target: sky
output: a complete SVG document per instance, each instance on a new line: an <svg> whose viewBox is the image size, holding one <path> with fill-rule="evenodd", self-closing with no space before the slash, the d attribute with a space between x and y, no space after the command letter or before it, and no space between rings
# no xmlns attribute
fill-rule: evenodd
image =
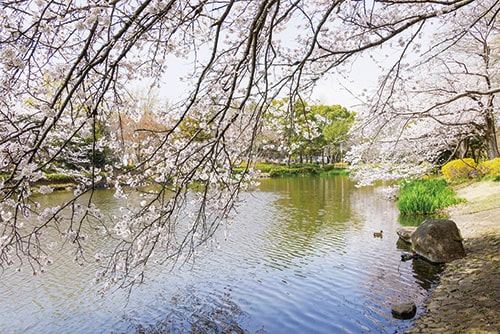
<svg viewBox="0 0 500 334"><path fill-rule="evenodd" d="M390 68L400 56L400 50L393 49L388 46L384 46L370 50L370 54L358 55L356 59L350 59L350 63L346 65L345 70L343 75L337 72L332 73L318 80L315 88L311 96L313 104L336 105L340 105L354 111L363 103L367 95L373 95L378 86L378 81L383 72L382 68ZM192 71L192 64L188 64L186 60L177 58L172 55L167 55L167 70L160 87L155 92L161 101L166 100L172 104L179 100L179 97L184 96L188 93L188 87L186 83L181 81L179 78ZM199 57L204 53L198 49L197 55ZM139 87L148 87L144 83L140 83Z"/></svg>
<svg viewBox="0 0 500 334"><path fill-rule="evenodd" d="M348 77L345 78L338 73L332 73L318 80L311 97L314 104L335 105L340 105L354 111L361 103L363 99L363 92L368 93L373 92L377 86L377 80L381 73L374 60L367 57L362 57L349 66L347 72ZM160 100L166 100L171 103L175 103L179 98L188 92L188 85L179 79L191 68L181 60L173 58L169 60L169 65L160 87L153 90ZM133 88L141 94L146 93L144 88L149 86L143 82L135 83L137 88Z"/></svg>
<svg viewBox="0 0 500 334"><path fill-rule="evenodd" d="M349 67L347 79L339 74L332 74L319 80L312 94L312 98L319 101L320 104L331 105L340 105L354 111L364 100L365 96L377 88L377 80L381 73L372 61L366 59L362 59L357 61L354 65Z"/></svg>

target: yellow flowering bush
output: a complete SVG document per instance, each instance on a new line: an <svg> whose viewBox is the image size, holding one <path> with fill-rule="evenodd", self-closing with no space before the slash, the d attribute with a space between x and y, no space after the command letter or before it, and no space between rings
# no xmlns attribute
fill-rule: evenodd
<svg viewBox="0 0 500 334"><path fill-rule="evenodd" d="M496 176L500 176L500 158L496 158L492 160L485 161L479 164L478 168L483 175Z"/></svg>
<svg viewBox="0 0 500 334"><path fill-rule="evenodd" d="M472 170L475 170L477 165L475 161L471 158L466 158L460 159L450 161L441 168L442 173L445 179L449 179L447 180L458 178L467 178L469 174Z"/></svg>

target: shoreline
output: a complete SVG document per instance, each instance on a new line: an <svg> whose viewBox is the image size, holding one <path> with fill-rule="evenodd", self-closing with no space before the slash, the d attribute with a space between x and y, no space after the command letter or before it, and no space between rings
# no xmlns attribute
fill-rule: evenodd
<svg viewBox="0 0 500 334"><path fill-rule="evenodd" d="M457 334L461 333L472 334L500 333L500 182L481 181L456 188L457 197L465 198L468 202L452 207L447 210L448 215L457 225L461 232L466 252L466 257L448 263L440 277L440 281L423 304L425 311L420 317L414 320L411 328L405 332L409 334L424 333L448 333Z"/></svg>

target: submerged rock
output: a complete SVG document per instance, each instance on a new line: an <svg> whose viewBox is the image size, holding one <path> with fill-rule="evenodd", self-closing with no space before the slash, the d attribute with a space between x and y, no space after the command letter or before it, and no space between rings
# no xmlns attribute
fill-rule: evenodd
<svg viewBox="0 0 500 334"><path fill-rule="evenodd" d="M401 303L393 305L391 308L391 310L393 317L400 319L410 319L414 317L416 313L416 304L412 301L406 301Z"/></svg>
<svg viewBox="0 0 500 334"><path fill-rule="evenodd" d="M418 255L415 253L403 253L401 256L401 261L408 261L413 259L417 257Z"/></svg>
<svg viewBox="0 0 500 334"><path fill-rule="evenodd" d="M425 220L411 235L411 242L413 250L420 256L434 263L444 263L465 257L465 252L460 232L454 221L449 220Z"/></svg>

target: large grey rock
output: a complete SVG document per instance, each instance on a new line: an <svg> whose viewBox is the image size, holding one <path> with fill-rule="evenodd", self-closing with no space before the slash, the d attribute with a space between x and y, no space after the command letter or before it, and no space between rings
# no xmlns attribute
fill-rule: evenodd
<svg viewBox="0 0 500 334"><path fill-rule="evenodd" d="M462 239L459 229L453 221L449 220L425 220L411 235L411 242L413 250L419 255L435 263L445 263L465 256L465 251L463 246Z"/></svg>

